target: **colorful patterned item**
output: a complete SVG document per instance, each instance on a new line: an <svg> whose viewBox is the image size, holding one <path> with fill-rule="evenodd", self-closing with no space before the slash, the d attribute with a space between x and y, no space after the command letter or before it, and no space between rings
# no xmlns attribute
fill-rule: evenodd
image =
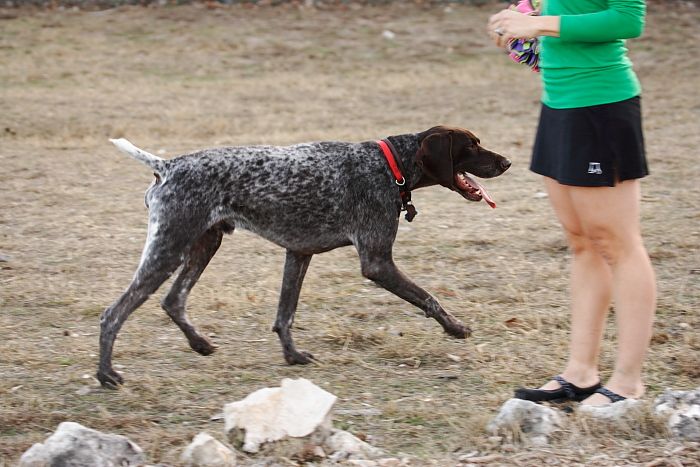
<svg viewBox="0 0 700 467"><path fill-rule="evenodd" d="M524 64L530 67L534 72L539 72L539 40L536 38L528 39L511 39L508 43L508 48L510 51L510 56L515 62ZM520 0L517 4L510 7L512 10L517 11L523 14L532 15L539 15L540 0Z"/></svg>

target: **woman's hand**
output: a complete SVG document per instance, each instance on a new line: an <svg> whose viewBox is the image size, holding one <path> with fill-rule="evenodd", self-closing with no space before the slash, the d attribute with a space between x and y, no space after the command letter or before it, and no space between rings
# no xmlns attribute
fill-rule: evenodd
<svg viewBox="0 0 700 467"><path fill-rule="evenodd" d="M528 39L542 35L546 35L558 37L559 33L559 16L533 16L506 9L490 17L488 24L488 31L490 36L499 47L505 47L509 40L514 38L519 39Z"/></svg>

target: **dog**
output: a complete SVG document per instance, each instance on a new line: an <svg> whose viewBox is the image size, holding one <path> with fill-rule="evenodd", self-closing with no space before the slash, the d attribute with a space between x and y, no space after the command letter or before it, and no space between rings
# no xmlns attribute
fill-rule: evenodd
<svg viewBox="0 0 700 467"><path fill-rule="evenodd" d="M412 190L439 184L472 201L484 201L496 207L485 188L471 177L490 178L503 174L512 164L507 158L484 148L474 134L465 129L438 126L422 132L388 137L384 140L355 143L339 142L316 142L283 147L267 146L231 147L208 149L165 160L140 149L124 139L110 140L122 151L150 167L156 177L145 193L145 204L149 211L147 238L138 268L128 289L102 313L100 320L100 357L97 377L103 387L114 388L123 383L123 377L112 368L112 352L117 333L130 314L148 299L175 271L180 270L160 305L184 333L192 349L205 356L216 350L210 341L196 330L186 315L186 301L190 291L221 244L223 235L238 229L246 229L286 249L286 257L278 309L273 329L278 334L287 364L308 364L314 359L310 353L295 349L291 329L303 280L312 255L353 244L359 254L362 275L422 310L426 316L436 319L448 335L465 339L472 331L442 308L436 299L405 276L392 261L392 250L402 209L410 222L417 212L409 197Z"/></svg>

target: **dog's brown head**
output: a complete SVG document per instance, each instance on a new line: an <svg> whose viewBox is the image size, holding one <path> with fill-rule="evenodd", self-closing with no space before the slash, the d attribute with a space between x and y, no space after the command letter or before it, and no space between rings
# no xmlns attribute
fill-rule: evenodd
<svg viewBox="0 0 700 467"><path fill-rule="evenodd" d="M466 129L438 126L419 134L421 145L416 155L416 163L423 170L423 175L415 188L432 185L439 184L459 193L465 198L472 201L480 201L484 199L492 208L495 204L486 191L484 187L473 179L472 175L482 178L491 178L500 175L510 167L511 163L508 159L481 146L480 141L474 134Z"/></svg>

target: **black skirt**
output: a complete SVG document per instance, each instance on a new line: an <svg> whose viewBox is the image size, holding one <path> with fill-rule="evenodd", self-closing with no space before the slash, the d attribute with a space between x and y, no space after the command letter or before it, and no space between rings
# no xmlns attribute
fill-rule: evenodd
<svg viewBox="0 0 700 467"><path fill-rule="evenodd" d="M534 172L557 180L561 184L577 186L615 186L616 182L644 177L649 174L646 160L641 119L640 96L618 102L587 107L563 109L553 109L543 104L533 151L530 169Z"/></svg>

